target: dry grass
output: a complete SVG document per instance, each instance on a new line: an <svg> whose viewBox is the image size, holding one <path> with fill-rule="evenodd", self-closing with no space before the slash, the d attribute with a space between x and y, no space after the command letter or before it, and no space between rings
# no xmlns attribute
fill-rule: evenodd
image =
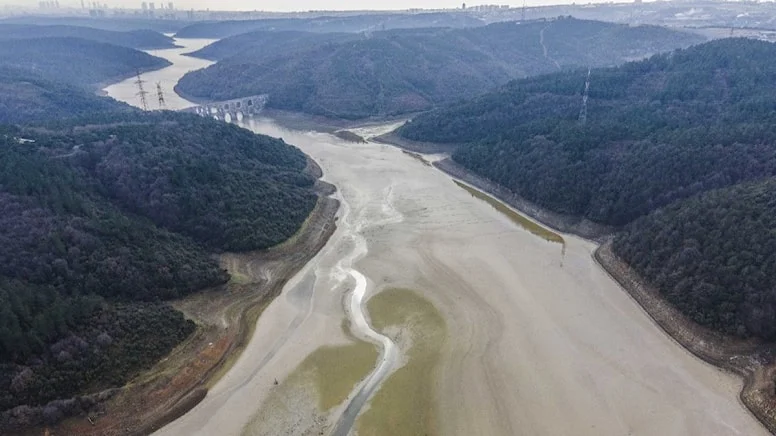
<svg viewBox="0 0 776 436"><path fill-rule="evenodd" d="M562 236L548 229L520 214L506 205L502 202L487 194L470 186L454 180L454 183L468 192L474 197L484 201L506 216L512 221L527 231L548 241L565 245L565 241Z"/></svg>

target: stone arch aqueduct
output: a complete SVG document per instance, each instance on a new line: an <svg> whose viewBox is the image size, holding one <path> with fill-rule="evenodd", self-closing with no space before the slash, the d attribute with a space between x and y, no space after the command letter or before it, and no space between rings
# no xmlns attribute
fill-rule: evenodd
<svg viewBox="0 0 776 436"><path fill-rule="evenodd" d="M181 110L184 112L194 113L204 117L211 117L223 121L234 121L239 120L240 116L245 117L257 114L263 110L268 100L268 95L264 94L260 95L250 96L225 101L205 103Z"/></svg>

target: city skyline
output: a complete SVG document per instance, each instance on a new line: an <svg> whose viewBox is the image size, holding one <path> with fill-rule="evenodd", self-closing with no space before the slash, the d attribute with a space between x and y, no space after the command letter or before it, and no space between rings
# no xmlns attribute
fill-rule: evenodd
<svg viewBox="0 0 776 436"><path fill-rule="evenodd" d="M175 8L181 10L193 9L198 10L239 11L273 11L284 12L318 10L396 10L419 9L451 9L461 7L462 1L438 0L373 0L366 2L356 2L352 0L266 0L262 1L240 0L223 1L211 0L179 0L174 2ZM132 0L100 0L99 4L105 4L110 8L141 9L142 1ZM0 0L0 6L11 6L33 8L37 7L39 2L35 0ZM525 3L529 6L539 6L575 3L573 0L529 0ZM523 5L522 1L485 1L479 2L466 2L471 6L486 4L508 5L512 7L519 7ZM81 8L80 0L59 0L61 8ZM164 8L168 8L168 1L146 1L146 3L155 3L157 9L163 4ZM605 0L576 3L603 3Z"/></svg>

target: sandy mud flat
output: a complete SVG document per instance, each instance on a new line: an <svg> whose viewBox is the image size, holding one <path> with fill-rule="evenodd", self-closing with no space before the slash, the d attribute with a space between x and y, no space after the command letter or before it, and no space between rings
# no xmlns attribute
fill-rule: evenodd
<svg viewBox="0 0 776 436"><path fill-rule="evenodd" d="M298 146L322 166L325 180L339 187L336 196L341 202L336 231L322 251L285 286L281 294L266 308L241 356L195 408L157 433L165 435L237 435L241 434L312 435L329 434L371 377L365 361L385 359L383 343L359 329L349 330L349 306L355 289L364 282L363 305L384 308L369 322L396 345L397 354L384 367L391 371L356 419L353 433L376 434L374 423L419 419L418 427L435 435L760 435L768 432L738 403L739 379L700 361L671 340L591 258L596 245L568 234L559 235L563 242L524 223L453 182L448 175L389 145L350 143L329 134L283 129L270 120L249 120L246 127ZM423 366L431 395L409 414L392 401L403 384L392 383L420 363L413 360L413 341L422 341L424 326L438 325L423 316L432 312L441 316L444 333L432 365ZM433 309L406 316L387 313L381 301L391 301L390 295L372 301L376 293L408 288ZM181 57L172 68L159 71L162 86L171 89L184 70L205 67L208 63ZM106 91L131 103L137 89L128 81ZM365 139L391 131L379 125L352 131ZM353 366L347 377L338 374L338 359L349 359ZM321 382L321 373L339 377L335 382ZM191 104L174 96L173 109Z"/></svg>
<svg viewBox="0 0 776 436"><path fill-rule="evenodd" d="M263 313L253 339L234 367L196 408L158 434L295 434L316 434L331 431L351 397L326 411L319 408L320 392L312 380L285 400L288 405L268 430L254 419L274 391L288 387L297 368L321 347L353 346L354 342L342 329L349 296L357 283L340 269L341 258L350 256L362 237L367 249L351 266L367 279L367 299L383 289L412 289L442 314L446 334L432 376L427 428L440 435L755 435L767 433L737 400L740 380L699 360L672 341L592 259L595 244L564 233L562 243L532 231L452 181L448 176L389 145L349 143L327 134L286 130L267 120L255 120L248 126L258 132L280 137L304 150L322 166L325 180L338 186L342 204L337 231L322 251ZM413 353L402 352L394 373L406 366ZM380 401L376 400L363 410L364 423ZM385 331L401 344L402 328ZM371 132L355 130L357 134L368 138Z"/></svg>

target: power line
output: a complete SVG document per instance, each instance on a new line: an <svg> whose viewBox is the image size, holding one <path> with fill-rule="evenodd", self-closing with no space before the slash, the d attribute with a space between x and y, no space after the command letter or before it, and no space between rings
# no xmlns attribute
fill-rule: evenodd
<svg viewBox="0 0 776 436"><path fill-rule="evenodd" d="M138 87L138 92L136 95L140 97L141 106L144 111L148 111L147 96L148 92L144 88L143 84L144 82L141 77L140 71L138 69L137 74L137 79L135 83Z"/></svg>
<svg viewBox="0 0 776 436"><path fill-rule="evenodd" d="M157 91L158 101L160 109L165 109L166 105L163 91L160 82L156 82Z"/></svg>
<svg viewBox="0 0 776 436"><path fill-rule="evenodd" d="M526 19L526 0L523 0L523 4L521 14L521 23L524 23Z"/></svg>

